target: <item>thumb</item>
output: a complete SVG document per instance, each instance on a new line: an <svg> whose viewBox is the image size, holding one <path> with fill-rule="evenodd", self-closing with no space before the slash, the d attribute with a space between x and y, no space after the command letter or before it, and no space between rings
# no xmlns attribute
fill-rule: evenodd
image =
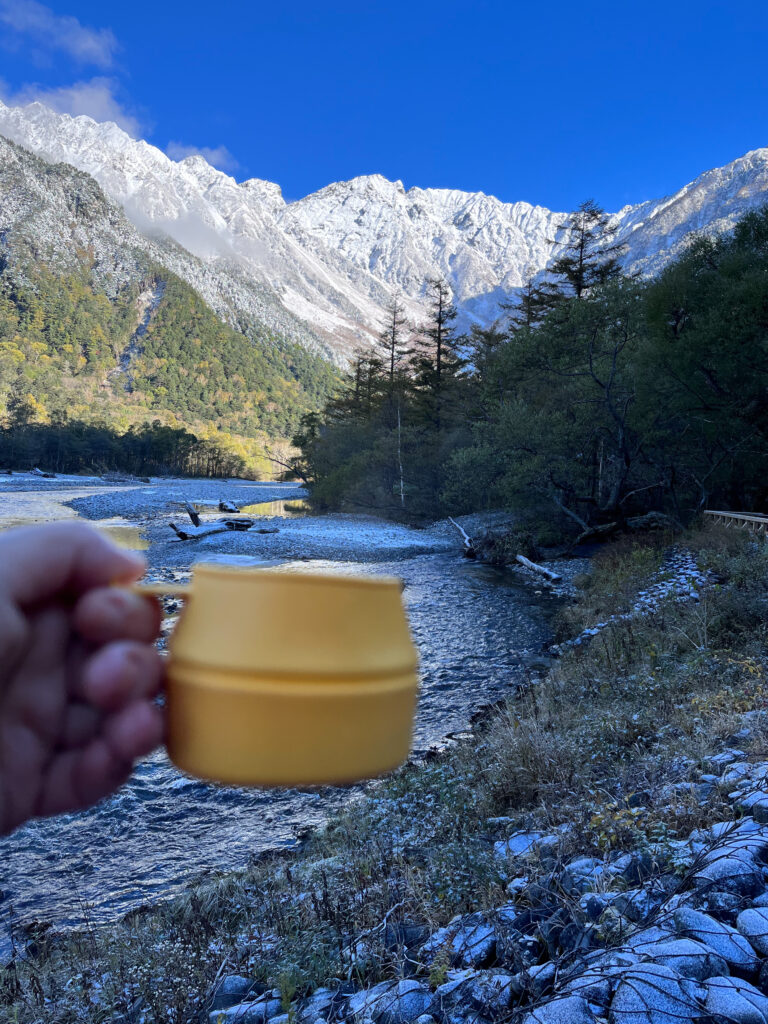
<svg viewBox="0 0 768 1024"><path fill-rule="evenodd" d="M119 548L92 527L80 522L62 522L9 530L0 535L0 595L23 607L50 599L60 594L78 595L92 588L136 579L144 572L145 564L143 557Z"/></svg>

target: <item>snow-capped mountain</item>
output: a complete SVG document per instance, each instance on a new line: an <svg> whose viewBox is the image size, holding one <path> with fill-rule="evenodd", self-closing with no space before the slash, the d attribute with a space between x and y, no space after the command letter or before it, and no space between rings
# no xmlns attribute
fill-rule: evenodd
<svg viewBox="0 0 768 1024"><path fill-rule="evenodd" d="M0 104L0 133L50 162L65 162L93 176L110 198L122 206L139 239L174 255L174 270L200 290L215 309L230 319L242 311L343 361L353 348L377 333L392 295L400 294L414 323L424 317L424 288L430 278L443 277L450 283L464 326L473 321L488 323L498 316L498 304L531 276L543 270L557 253L556 237L566 214L521 202L509 204L482 193L410 188L375 174L331 185L297 202L285 203L278 185L255 178L241 183L196 156L176 162L146 142L134 140L114 124L54 113L39 103L13 108ZM701 176L672 196L624 208L615 215L619 241L626 243L625 264L642 273L655 273L686 244L692 232L722 230L768 197L768 149L761 149Z"/></svg>

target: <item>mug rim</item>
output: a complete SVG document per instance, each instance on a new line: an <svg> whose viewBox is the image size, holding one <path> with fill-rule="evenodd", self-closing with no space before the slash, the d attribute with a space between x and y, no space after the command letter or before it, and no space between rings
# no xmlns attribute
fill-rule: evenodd
<svg viewBox="0 0 768 1024"><path fill-rule="evenodd" d="M257 566L229 566L214 562L197 562L192 567L193 577L199 573L208 576L222 576L231 577L256 576L270 579L304 584L309 582L327 584L341 584L346 586L381 587L395 587L401 590L403 582L398 576L378 576L357 574L348 576L334 573L294 572L281 572L274 569L261 569Z"/></svg>

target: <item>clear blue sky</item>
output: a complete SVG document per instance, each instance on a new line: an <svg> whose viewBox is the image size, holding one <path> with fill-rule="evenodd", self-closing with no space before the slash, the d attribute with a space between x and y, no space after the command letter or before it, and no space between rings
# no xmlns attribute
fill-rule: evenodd
<svg viewBox="0 0 768 1024"><path fill-rule="evenodd" d="M746 0L739 4L709 0L517 3L513 0L388 0L269 3L258 0L136 0L108 5L94 0L0 0L0 95L12 102L39 96L62 109L114 116L156 145L178 155L199 147L239 179L256 176L279 182L287 198L297 198L336 180L376 172L411 185L481 190L509 201L521 199L566 210L591 196L608 209L672 192L699 173L768 143L768 3Z"/></svg>

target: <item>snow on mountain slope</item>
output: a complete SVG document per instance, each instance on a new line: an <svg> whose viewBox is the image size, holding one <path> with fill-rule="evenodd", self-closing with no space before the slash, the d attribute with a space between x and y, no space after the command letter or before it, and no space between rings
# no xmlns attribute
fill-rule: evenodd
<svg viewBox="0 0 768 1024"><path fill-rule="evenodd" d="M488 195L443 189L408 189L377 174L336 183L292 204L285 203L278 185L257 178L241 183L195 156L176 162L148 143L134 140L115 125L55 113L38 103L14 109L0 103L0 132L49 161L64 161L92 175L112 199L120 203L138 231L152 240L168 236L190 253L197 271L204 266L232 309L252 312L256 294L262 320L279 331L289 327L311 345L322 344L340 360L378 331L391 296L400 294L414 323L424 318L424 289L430 278L443 277L450 283L465 328L471 322L489 323L498 316L498 303L549 263L560 248L553 242L566 215L522 202L508 204ZM672 196L625 208L615 215L619 239L627 244L625 262L631 270L653 274L684 247L693 232L729 228L742 213L768 199L768 150L756 150L722 168L707 172Z"/></svg>
<svg viewBox="0 0 768 1024"><path fill-rule="evenodd" d="M726 166L705 172L670 197L624 208L617 216L619 227L617 240L628 244L624 262L627 269L646 275L654 275L685 248L694 232L715 233L729 230L744 213L768 202L768 147L749 152Z"/></svg>
<svg viewBox="0 0 768 1024"><path fill-rule="evenodd" d="M78 251L92 254L94 279L111 295L128 283L143 280L157 265L173 271L195 288L224 321L247 334L259 333L260 324L270 323L286 337L330 356L332 351L281 306L274 295L256 286L235 262L225 273L196 257L168 238L144 236L126 217L120 205L109 199L91 176L66 163L51 164L0 136L0 260L11 259L18 272L29 258L69 272L78 266Z"/></svg>

